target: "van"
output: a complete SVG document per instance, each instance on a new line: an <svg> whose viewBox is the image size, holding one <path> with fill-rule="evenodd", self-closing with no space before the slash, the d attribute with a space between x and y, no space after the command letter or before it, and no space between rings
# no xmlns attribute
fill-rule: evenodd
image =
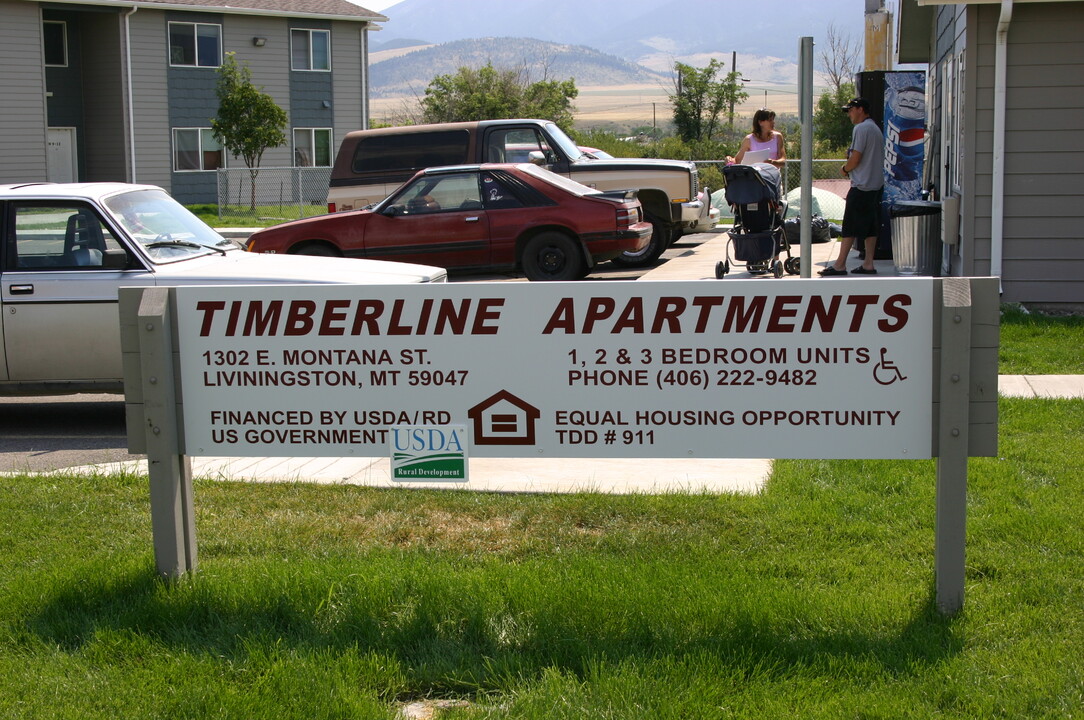
<svg viewBox="0 0 1084 720"><path fill-rule="evenodd" d="M692 162L669 160L622 158L601 159L585 153L552 121L533 119L506 119L395 127L348 132L340 145L331 176L328 199L329 212L362 208L382 200L422 168L493 162L533 162L600 191L635 189L653 230L651 239L642 250L624 254L613 261L632 268L654 263L669 244L684 231L702 228L710 212L710 201L699 198L698 171Z"/></svg>

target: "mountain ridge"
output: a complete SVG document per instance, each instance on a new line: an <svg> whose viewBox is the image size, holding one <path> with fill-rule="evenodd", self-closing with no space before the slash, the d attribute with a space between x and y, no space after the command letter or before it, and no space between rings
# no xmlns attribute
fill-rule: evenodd
<svg viewBox="0 0 1084 720"><path fill-rule="evenodd" d="M853 40L861 40L864 29L864 6L860 0L818 0L814 3L789 0L760 0L755 5L735 0L715 0L697 5L680 0L623 0L619 4L561 0L403 0L382 10L388 19L373 47L408 38L420 38L432 44L485 37L522 37L575 46L582 45L635 62L644 56L662 53L676 57L699 54L770 56L796 63L800 36L825 39L830 23Z"/></svg>

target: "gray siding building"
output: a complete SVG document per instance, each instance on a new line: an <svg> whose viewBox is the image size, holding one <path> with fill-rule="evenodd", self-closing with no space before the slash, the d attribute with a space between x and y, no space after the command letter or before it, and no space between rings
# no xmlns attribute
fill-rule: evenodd
<svg viewBox="0 0 1084 720"><path fill-rule="evenodd" d="M958 232L946 221L953 242L944 253L952 275L994 275L1001 278L1003 301L1058 308L1084 309L1084 2L1037 0L961 0L954 2L900 0L897 5L899 63L929 63L928 111L930 135L928 158L938 170L933 179L943 196L959 203L959 212L945 220L958 220Z"/></svg>
<svg viewBox="0 0 1084 720"><path fill-rule="evenodd" d="M216 202L216 168L243 167L243 161L225 156L210 131L210 121L217 111L217 71L227 52L252 70L253 82L264 89L289 116L286 145L266 151L261 166L331 165L339 137L352 130L368 127L368 33L387 18L345 0L159 0L0 0L0 94L6 101L0 120L0 183L35 181L123 181L159 184L184 203Z"/></svg>

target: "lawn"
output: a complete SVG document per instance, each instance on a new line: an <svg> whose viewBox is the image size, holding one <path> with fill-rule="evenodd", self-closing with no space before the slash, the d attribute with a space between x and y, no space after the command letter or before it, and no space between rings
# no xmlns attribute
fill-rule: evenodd
<svg viewBox="0 0 1084 720"><path fill-rule="evenodd" d="M935 461L780 461L759 495L525 495L202 481L196 485L201 571L170 586L154 578L146 479L132 476L18 476L0 478L0 558L0 718L393 718L408 701L439 698L464 702L439 713L440 718L936 718L1072 718L1084 716L1084 426L1084 400L1002 399L999 456L970 460L966 597L962 613L945 619L932 606Z"/></svg>

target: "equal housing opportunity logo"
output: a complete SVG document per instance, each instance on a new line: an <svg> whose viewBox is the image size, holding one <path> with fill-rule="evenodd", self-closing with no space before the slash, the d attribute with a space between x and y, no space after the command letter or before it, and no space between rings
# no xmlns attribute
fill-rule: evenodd
<svg viewBox="0 0 1084 720"><path fill-rule="evenodd" d="M410 425L391 426L390 438L391 462L391 479L395 481L436 482L467 482L467 430L465 425L420 426Z"/></svg>

